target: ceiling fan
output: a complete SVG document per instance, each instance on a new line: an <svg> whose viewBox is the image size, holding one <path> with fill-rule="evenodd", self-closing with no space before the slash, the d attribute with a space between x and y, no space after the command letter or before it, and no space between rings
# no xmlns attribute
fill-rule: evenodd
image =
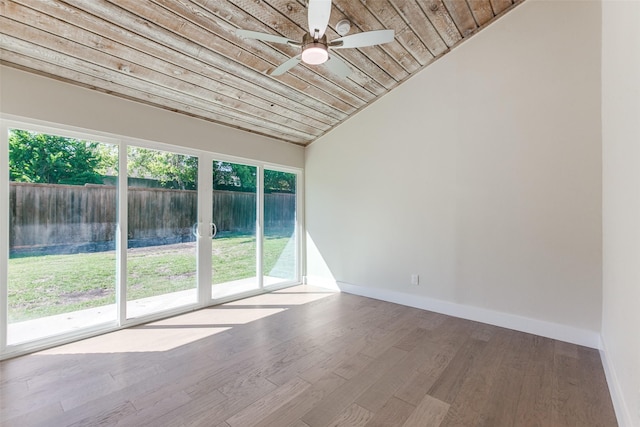
<svg viewBox="0 0 640 427"><path fill-rule="evenodd" d="M273 70L269 74L275 76L280 76L302 61L310 65L317 65L325 63L331 71L341 77L347 77L351 72L349 66L336 55L330 55L329 50L334 49L367 47L391 42L394 38L394 30L382 30L370 31L341 37L328 42L325 34L329 21L331 10L331 0L308 0L308 26L309 30L303 37L302 43L287 38L270 34L240 29L236 30L237 34L242 37L270 42L286 44L303 49L301 53L289 59Z"/></svg>

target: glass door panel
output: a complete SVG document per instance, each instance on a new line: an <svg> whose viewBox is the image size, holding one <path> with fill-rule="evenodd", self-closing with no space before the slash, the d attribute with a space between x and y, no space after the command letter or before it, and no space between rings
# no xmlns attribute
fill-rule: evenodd
<svg viewBox="0 0 640 427"><path fill-rule="evenodd" d="M265 169L264 174L264 232L263 255L263 283L265 287L298 280L297 263L298 250L297 246L296 217L296 188L297 174Z"/></svg>
<svg viewBox="0 0 640 427"><path fill-rule="evenodd" d="M256 256L257 244L256 234L257 192L257 167L220 161L213 161L213 172L212 216L216 231L212 244L212 299L219 299L259 289L260 285L257 279L257 260Z"/></svg>
<svg viewBox="0 0 640 427"><path fill-rule="evenodd" d="M132 318L175 308L197 302L197 250L194 226L197 222L197 191L198 157L138 147L129 147L127 155L128 179L128 238L127 261L127 317Z"/></svg>
<svg viewBox="0 0 640 427"><path fill-rule="evenodd" d="M115 239L116 233L118 148L114 145L12 128L9 132L9 250L8 273L8 317L7 344L11 345L35 340L102 324L116 321L115 293L116 277Z"/></svg>

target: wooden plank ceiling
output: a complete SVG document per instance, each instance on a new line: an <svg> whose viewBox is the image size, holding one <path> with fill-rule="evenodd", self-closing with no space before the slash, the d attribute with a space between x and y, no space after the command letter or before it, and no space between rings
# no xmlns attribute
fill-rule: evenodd
<svg viewBox="0 0 640 427"><path fill-rule="evenodd" d="M349 34L380 29L395 29L395 41L381 46L331 51L346 61L353 72L347 79L334 75L324 66L298 65L282 76L274 77L266 74L300 50L290 46L240 38L234 31L238 28L269 33L300 41L307 28L307 0L0 0L0 59L3 64L115 95L300 145L308 144L381 96L517 5L523 0L334 0L327 34L329 40L339 37L334 28L340 20L348 19L352 25Z"/></svg>

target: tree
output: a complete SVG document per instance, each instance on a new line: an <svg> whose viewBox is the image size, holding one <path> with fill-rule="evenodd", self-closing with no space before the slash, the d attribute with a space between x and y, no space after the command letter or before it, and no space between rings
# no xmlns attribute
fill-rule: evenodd
<svg viewBox="0 0 640 427"><path fill-rule="evenodd" d="M95 172L103 176L117 176L119 163L118 156L118 146L106 144L99 144L94 150L95 155L99 158L99 162L95 170Z"/></svg>
<svg viewBox="0 0 640 427"><path fill-rule="evenodd" d="M198 157L196 157L149 149L136 147L128 147L128 175L131 177L151 179L159 181L164 188L171 188L188 189L192 190L197 188Z"/></svg>
<svg viewBox="0 0 640 427"><path fill-rule="evenodd" d="M22 130L11 130L9 137L9 144L10 154L9 159L10 177L11 181L22 182L80 185L88 183L102 184L102 176L95 171L100 161L95 152L98 143Z"/></svg>
<svg viewBox="0 0 640 427"><path fill-rule="evenodd" d="M12 130L9 138L10 152L10 177L12 181L25 182L82 185L88 183L102 184L105 176L118 174L118 147L106 144L22 130ZM127 173L129 177L147 179L159 182L163 188L197 189L198 165L198 158L191 156L144 148L129 146L127 154ZM213 187L217 190L256 192L257 184L257 168L253 166L217 161L213 165ZM279 192L296 193L296 174L269 170L264 170L264 187L266 193Z"/></svg>
<svg viewBox="0 0 640 427"><path fill-rule="evenodd" d="M264 170L264 189L265 193L296 193L296 175L292 173L269 170Z"/></svg>
<svg viewBox="0 0 640 427"><path fill-rule="evenodd" d="M256 167L220 161L215 161L213 167L213 188L216 190L223 190L249 192L256 192Z"/></svg>
<svg viewBox="0 0 640 427"><path fill-rule="evenodd" d="M257 184L256 173L257 167L225 162L214 162L214 189L219 190L241 191L248 192L255 192ZM272 193L276 192L285 193L295 193L296 189L296 175L292 173L269 170L264 170L264 189L266 193Z"/></svg>

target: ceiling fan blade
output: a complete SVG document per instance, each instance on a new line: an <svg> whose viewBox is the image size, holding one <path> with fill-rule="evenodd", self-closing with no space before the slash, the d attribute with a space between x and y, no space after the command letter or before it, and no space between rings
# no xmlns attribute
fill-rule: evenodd
<svg viewBox="0 0 640 427"><path fill-rule="evenodd" d="M387 43L393 41L394 37L394 30L378 30L374 31L371 31L350 35L336 39L330 42L329 47L336 49L345 48L356 48L377 45Z"/></svg>
<svg viewBox="0 0 640 427"><path fill-rule="evenodd" d="M326 63L328 69L332 72L340 77L344 78L351 74L352 70L350 68L342 59L335 55L331 55Z"/></svg>
<svg viewBox="0 0 640 427"><path fill-rule="evenodd" d="M331 11L331 0L309 0L308 15L308 28L311 35L315 37L317 32L317 37L322 37L324 34L328 25Z"/></svg>
<svg viewBox="0 0 640 427"><path fill-rule="evenodd" d="M278 76L283 74L296 65L301 62L301 55L297 55L284 62L270 73L269 74L273 76Z"/></svg>
<svg viewBox="0 0 640 427"><path fill-rule="evenodd" d="M244 38L254 39L271 42L278 43L289 44L295 46L300 46L300 43L296 42L285 37L278 36L270 34L252 31L241 29L237 29L236 34Z"/></svg>

